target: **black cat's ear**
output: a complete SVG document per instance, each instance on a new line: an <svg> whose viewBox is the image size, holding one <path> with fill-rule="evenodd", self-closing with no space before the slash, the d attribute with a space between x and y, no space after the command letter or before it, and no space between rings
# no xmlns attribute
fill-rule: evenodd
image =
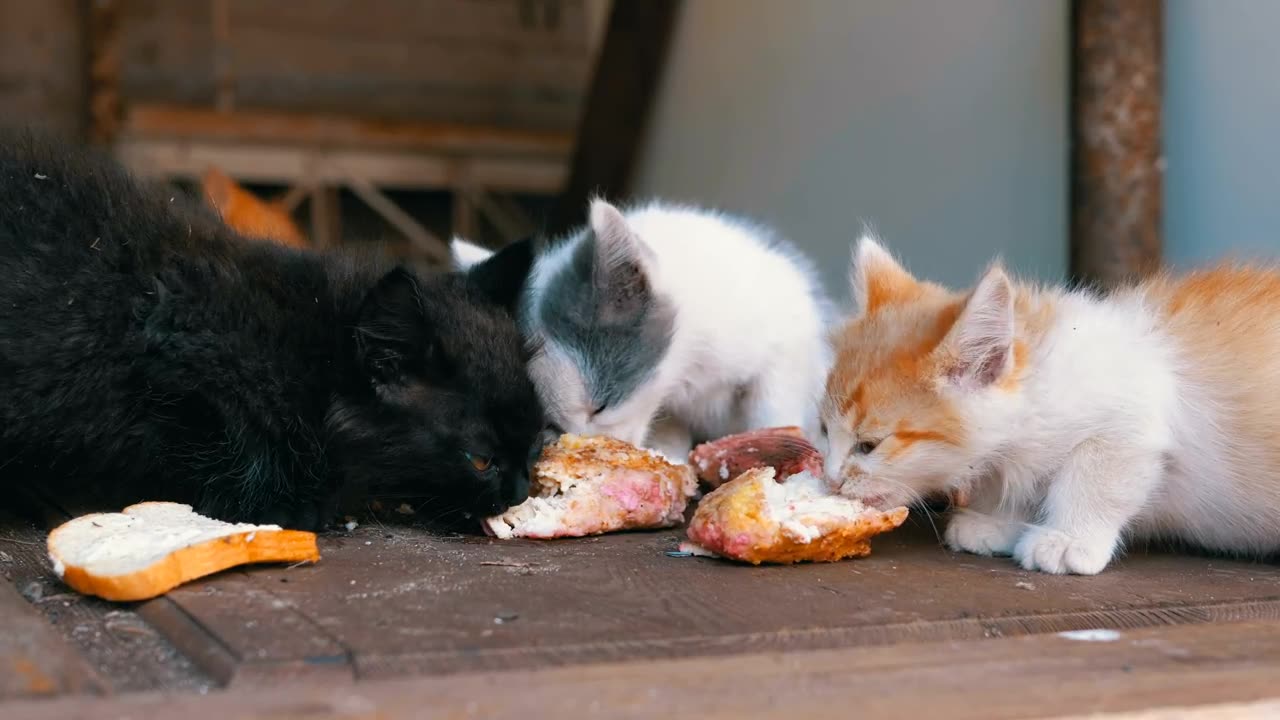
<svg viewBox="0 0 1280 720"><path fill-rule="evenodd" d="M355 330L358 358L362 366L376 382L390 385L399 382L415 367L430 361L433 350L433 344L428 330L419 281L412 271L400 266L384 275L363 300Z"/></svg>
<svg viewBox="0 0 1280 720"><path fill-rule="evenodd" d="M520 296L534 260L535 250L533 237L528 237L508 245L484 260L470 267L467 273L468 283L479 292L481 296L513 313L516 311Z"/></svg>
<svg viewBox="0 0 1280 720"><path fill-rule="evenodd" d="M652 252L618 209L604 200L597 199L592 202L589 212L592 237L591 247L592 283L598 297L597 310L598 320L606 324L629 321L643 314L650 302L650 287L646 271Z"/></svg>

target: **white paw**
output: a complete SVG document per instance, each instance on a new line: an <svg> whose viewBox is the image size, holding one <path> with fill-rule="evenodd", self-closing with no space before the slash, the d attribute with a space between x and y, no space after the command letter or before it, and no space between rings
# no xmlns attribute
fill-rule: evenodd
<svg viewBox="0 0 1280 720"><path fill-rule="evenodd" d="M1006 520L979 513L969 511L954 514L949 521L944 537L947 546L953 550L961 551L982 555L1007 555L1011 553L1018 538L1023 533L1023 526L1018 522Z"/></svg>
<svg viewBox="0 0 1280 720"><path fill-rule="evenodd" d="M1102 571L1111 560L1115 547L1115 539L1110 537L1074 537L1060 531L1047 528L1037 527L1028 530L1017 543L1013 552L1014 557L1023 568L1055 574L1095 575Z"/></svg>

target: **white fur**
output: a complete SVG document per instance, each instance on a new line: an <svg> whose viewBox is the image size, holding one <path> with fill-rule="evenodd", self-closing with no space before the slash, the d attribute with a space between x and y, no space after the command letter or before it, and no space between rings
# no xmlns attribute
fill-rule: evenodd
<svg viewBox="0 0 1280 720"><path fill-rule="evenodd" d="M951 548L982 554L1011 554L1023 567L1053 573L1097 574L1109 564L1127 539L1177 539L1213 550L1259 556L1280 550L1280 485L1271 444L1275 429L1234 427L1232 409L1241 407L1242 398L1275 395L1269 378L1233 373L1229 386L1206 370L1232 362L1202 339L1166 328L1160 301L1146 285L1105 299L1075 292L1026 290L1028 307L1050 310L1048 328L1038 333L1018 332L1030 344L1025 373L1015 389L973 385L955 377L938 378L936 391L951 403L969 434L961 447L940 443L919 443L894 461L851 451L855 440L828 407L827 422L833 425L829 480L846 494L890 504L940 489L970 489L971 507L952 516L945 538ZM1000 286L1003 273L997 267L981 282L943 346L968 337L1008 338L1006 331L978 332L1002 327L1013 314L1011 294L982 290ZM1265 319L1252 328L1280 343L1280 333Z"/></svg>
<svg viewBox="0 0 1280 720"><path fill-rule="evenodd" d="M459 237L453 237L451 244L451 254L453 266L460 270L465 270L491 256L493 252L469 242Z"/></svg>
<svg viewBox="0 0 1280 720"><path fill-rule="evenodd" d="M811 437L817 435L817 404L830 358L825 301L821 301L818 280L792 255L773 246L767 230L706 210L655 203L625 212L626 223L648 251L643 258L651 288L670 299L677 311L672 346L654 376L627 400L594 417L573 360L550 345L531 365L531 374L547 402L549 414L568 432L605 434L655 449L683 463L696 437L715 438L738 431L771 426L800 425ZM536 299L555 270L569 260L575 244L568 241L538 259L530 280L527 296ZM613 208L601 200L592 206L593 227L605 222Z"/></svg>

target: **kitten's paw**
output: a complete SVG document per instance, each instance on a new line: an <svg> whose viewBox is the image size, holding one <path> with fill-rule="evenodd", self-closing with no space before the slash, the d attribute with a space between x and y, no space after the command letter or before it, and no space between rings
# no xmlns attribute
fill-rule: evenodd
<svg viewBox="0 0 1280 720"><path fill-rule="evenodd" d="M1037 526L1027 531L1017 543L1013 553L1014 557L1023 568L1055 574L1095 575L1102 571L1110 561L1114 553L1115 541L1109 538L1087 537L1074 537L1060 531Z"/></svg>
<svg viewBox="0 0 1280 720"><path fill-rule="evenodd" d="M950 518L944 537L946 545L953 550L988 556L1010 554L1023 530L1021 523L974 512L957 512Z"/></svg>

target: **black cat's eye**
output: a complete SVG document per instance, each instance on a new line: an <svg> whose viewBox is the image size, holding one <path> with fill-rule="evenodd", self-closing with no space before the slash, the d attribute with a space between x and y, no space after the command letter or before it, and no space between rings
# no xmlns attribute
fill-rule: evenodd
<svg viewBox="0 0 1280 720"><path fill-rule="evenodd" d="M860 442L855 446L855 450L858 454L865 455L872 453L877 448L878 444L877 442L869 440L865 440Z"/></svg>
<svg viewBox="0 0 1280 720"><path fill-rule="evenodd" d="M473 468L482 473L489 471L493 466L493 459L487 456L468 453L464 454L473 467Z"/></svg>

